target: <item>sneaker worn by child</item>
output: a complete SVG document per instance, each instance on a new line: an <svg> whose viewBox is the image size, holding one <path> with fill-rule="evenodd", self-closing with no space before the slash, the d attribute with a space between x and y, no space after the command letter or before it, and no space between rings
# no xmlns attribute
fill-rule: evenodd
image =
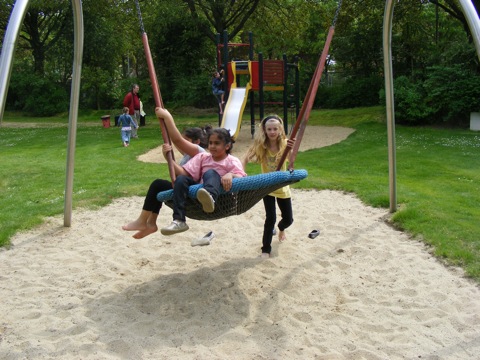
<svg viewBox="0 0 480 360"><path fill-rule="evenodd" d="M198 190L197 195L197 199L202 205L203 211L207 213L212 213L215 209L215 202L213 198L209 192L206 189L202 188Z"/></svg>
<svg viewBox="0 0 480 360"><path fill-rule="evenodd" d="M185 222L177 220L173 220L171 224L161 229L161 233L164 235L171 235L182 232L186 231L190 228L189 227Z"/></svg>

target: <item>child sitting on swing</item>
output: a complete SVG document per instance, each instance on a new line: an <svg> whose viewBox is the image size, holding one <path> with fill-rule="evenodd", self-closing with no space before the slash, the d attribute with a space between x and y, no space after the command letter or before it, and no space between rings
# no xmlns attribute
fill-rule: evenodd
<svg viewBox="0 0 480 360"><path fill-rule="evenodd" d="M202 205L203 211L210 213L215 210L215 202L220 193L221 187L226 191L230 190L232 185L232 179L246 176L241 161L234 156L230 155L233 145L233 141L228 130L221 128L216 128L210 133L208 141L208 148L209 152L200 153L194 157L188 162L182 166L174 162L174 166L176 177L174 185L173 201L174 205L173 220L171 224L161 229L162 235L170 235L182 232L190 229L186 223L186 202L190 185L198 184L203 181L204 187L198 190L197 195L197 199ZM164 157L171 150L171 146L164 144L163 149Z"/></svg>
<svg viewBox="0 0 480 360"><path fill-rule="evenodd" d="M182 134L177 128L173 118L168 110L161 108L156 108L155 112L159 119L163 119L172 143L183 155L179 162L182 166L199 153L204 152L208 144L208 135L212 129L209 125L202 128L187 128ZM172 185L171 180L156 179L150 185L144 201L141 213L137 219L123 226L122 229L126 231L138 231L132 236L136 239L140 239L157 231L158 229L156 222L163 203L157 200L157 193L172 189Z"/></svg>

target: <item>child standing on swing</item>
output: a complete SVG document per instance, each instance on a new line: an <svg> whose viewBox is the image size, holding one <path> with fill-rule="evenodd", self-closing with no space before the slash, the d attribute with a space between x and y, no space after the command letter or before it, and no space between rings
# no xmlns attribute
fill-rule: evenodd
<svg viewBox="0 0 480 360"><path fill-rule="evenodd" d="M173 200L174 205L173 220L171 224L161 229L162 235L170 235L182 232L190 229L186 223L186 202L190 185L198 184L203 181L204 187L198 190L197 195L197 199L202 205L203 211L210 213L215 210L215 202L219 195L222 187L226 191L230 190L232 185L232 179L247 176L239 159L229 154L233 147L233 140L228 130L221 128L217 128L212 130L208 140L208 147L209 153L199 153L183 166L173 162L176 176L174 185Z"/></svg>
<svg viewBox="0 0 480 360"><path fill-rule="evenodd" d="M261 130L256 132L254 142L247 152L241 162L245 167L248 162L253 161L261 164L262 173L266 173L275 171L284 151L288 144L291 149L293 147L295 139L287 140L284 129L283 121L278 115L269 115L262 120L260 124ZM290 187L288 185L276 190L263 198L266 215L262 243L262 258L270 258L271 246L276 220L276 202L281 212L281 219L278 224L279 232L278 237L280 242L286 241L285 229L289 227L293 222L293 216ZM284 162L281 169L282 171L286 171L286 162Z"/></svg>

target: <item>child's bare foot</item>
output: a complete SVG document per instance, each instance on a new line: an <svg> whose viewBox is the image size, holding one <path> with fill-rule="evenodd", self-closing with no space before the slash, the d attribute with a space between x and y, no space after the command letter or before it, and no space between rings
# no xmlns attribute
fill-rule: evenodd
<svg viewBox="0 0 480 360"><path fill-rule="evenodd" d="M136 221L131 222L126 225L122 226L122 229L126 231L144 230L147 228L147 224L138 220L134 220Z"/></svg>
<svg viewBox="0 0 480 360"><path fill-rule="evenodd" d="M279 242L283 242L287 239L286 236L285 231L279 231L279 236L278 234Z"/></svg>
<svg viewBox="0 0 480 360"><path fill-rule="evenodd" d="M133 235L133 238L138 239L144 238L144 237L156 232L157 230L158 232L158 227L155 225L152 226L148 225L147 226L145 229L139 231Z"/></svg>
<svg viewBox="0 0 480 360"><path fill-rule="evenodd" d="M270 258L270 254L268 253L262 253L260 257L263 259L265 259Z"/></svg>
<svg viewBox="0 0 480 360"><path fill-rule="evenodd" d="M133 238L137 239L141 239L142 238L158 231L158 227L157 227L156 223L153 223L142 221L138 219L126 225L122 226L122 229L126 231L136 231L138 232L133 235Z"/></svg>

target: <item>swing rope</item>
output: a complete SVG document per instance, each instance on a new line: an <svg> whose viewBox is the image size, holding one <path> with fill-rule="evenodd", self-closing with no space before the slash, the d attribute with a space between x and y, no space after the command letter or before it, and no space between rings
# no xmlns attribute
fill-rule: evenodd
<svg viewBox="0 0 480 360"><path fill-rule="evenodd" d="M296 138L293 148L287 146L281 158L276 170L280 170L290 150L291 150L291 153L289 161L289 168L290 170L294 168L294 164L309 118L315 99L318 88L325 65L329 49L333 36L335 27L338 17L342 2L342 0L339 0L334 18L330 27L324 47L318 62L313 76L307 92L298 117L291 132L290 138Z"/></svg>
<svg viewBox="0 0 480 360"><path fill-rule="evenodd" d="M140 7L138 0L135 0L136 7L139 20L142 39L150 79L152 88L153 95L156 107L164 108L160 90L156 74L150 49L147 35L145 31ZM173 152L171 151L167 153L167 162L170 176L172 183L175 181L175 173L173 164L174 158ZM159 119L160 126L163 140L165 144L171 144L170 138L165 124L164 119Z"/></svg>

